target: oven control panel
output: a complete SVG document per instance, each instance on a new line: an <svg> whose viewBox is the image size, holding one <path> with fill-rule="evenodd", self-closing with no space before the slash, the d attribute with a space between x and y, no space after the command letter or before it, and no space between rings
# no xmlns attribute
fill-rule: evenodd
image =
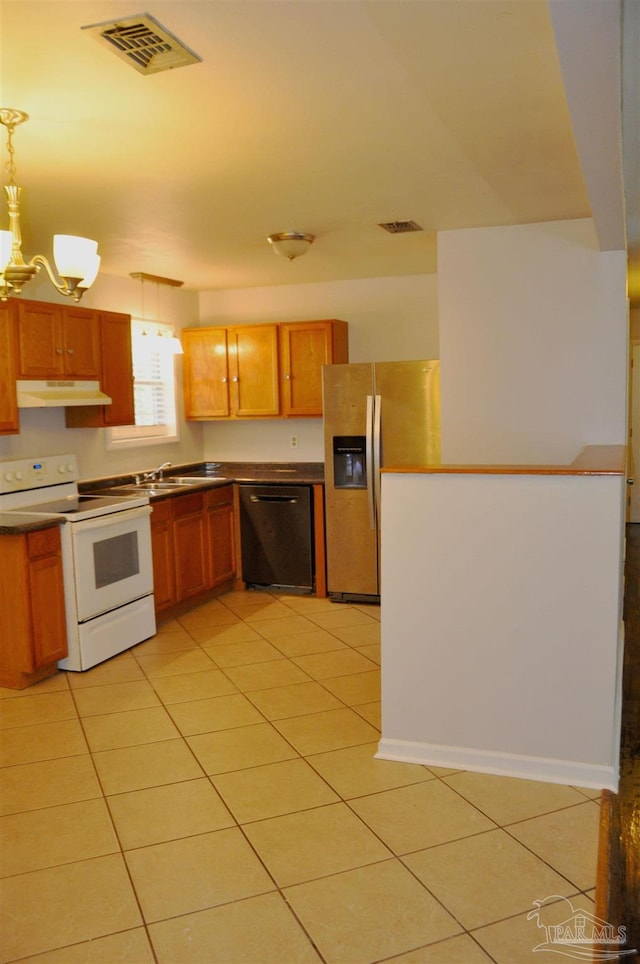
<svg viewBox="0 0 640 964"><path fill-rule="evenodd" d="M15 492L32 490L63 483L76 482L78 478L77 461L75 455L55 455L38 458L10 460L0 462L0 495Z"/></svg>

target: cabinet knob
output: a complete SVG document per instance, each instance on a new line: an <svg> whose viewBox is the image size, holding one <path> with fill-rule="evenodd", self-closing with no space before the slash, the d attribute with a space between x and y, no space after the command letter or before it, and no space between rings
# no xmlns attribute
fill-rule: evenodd
<svg viewBox="0 0 640 964"><path fill-rule="evenodd" d="M227 377L222 377L221 380L222 383L227 383L228 380Z"/></svg>
<svg viewBox="0 0 640 964"><path fill-rule="evenodd" d="M74 349L72 348L67 348L66 350L68 354L72 354L74 353Z"/></svg>
<svg viewBox="0 0 640 964"><path fill-rule="evenodd" d="M285 380L289 380L291 379L291 375L288 373L286 374L285 375Z"/></svg>
<svg viewBox="0 0 640 964"><path fill-rule="evenodd" d="M232 378L232 382L236 383L236 382L240 381L239 380L238 376L233 376Z"/></svg>
<svg viewBox="0 0 640 964"><path fill-rule="evenodd" d="M63 349L61 348L56 348L56 353L60 355L63 353Z"/></svg>

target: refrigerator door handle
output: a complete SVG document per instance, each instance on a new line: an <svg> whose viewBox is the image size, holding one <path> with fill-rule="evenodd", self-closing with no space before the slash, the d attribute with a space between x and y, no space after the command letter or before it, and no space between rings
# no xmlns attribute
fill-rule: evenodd
<svg viewBox="0 0 640 964"><path fill-rule="evenodd" d="M376 527L375 504L374 481L374 441L373 437L374 421L374 401L373 396L367 394L366 415L366 466L367 488L367 498L369 521L369 525L372 530Z"/></svg>
<svg viewBox="0 0 640 964"><path fill-rule="evenodd" d="M376 395L374 399L373 443L373 460L374 506L377 524L379 524L380 516L381 490L381 460L382 456L381 445L381 395Z"/></svg>

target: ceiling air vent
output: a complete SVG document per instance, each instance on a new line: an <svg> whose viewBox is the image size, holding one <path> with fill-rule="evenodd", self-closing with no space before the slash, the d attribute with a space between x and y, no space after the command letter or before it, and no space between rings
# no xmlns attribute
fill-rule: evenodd
<svg viewBox="0 0 640 964"><path fill-rule="evenodd" d="M81 29L89 31L99 42L105 45L142 74L151 74L199 62L203 59L188 48L149 14L144 13L130 16L120 20L88 25Z"/></svg>
<svg viewBox="0 0 640 964"><path fill-rule="evenodd" d="M414 221L411 220L407 221L395 221L383 223L379 223L379 226L391 234L398 234L414 232L423 230L424 229Z"/></svg>

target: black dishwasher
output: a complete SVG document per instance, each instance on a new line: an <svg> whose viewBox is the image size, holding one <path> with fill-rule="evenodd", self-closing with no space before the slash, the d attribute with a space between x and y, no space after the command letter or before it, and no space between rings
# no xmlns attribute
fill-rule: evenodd
<svg viewBox="0 0 640 964"><path fill-rule="evenodd" d="M313 592L313 533L310 486L256 485L239 485L242 564L242 579L247 585L257 587L271 587L306 592Z"/></svg>

